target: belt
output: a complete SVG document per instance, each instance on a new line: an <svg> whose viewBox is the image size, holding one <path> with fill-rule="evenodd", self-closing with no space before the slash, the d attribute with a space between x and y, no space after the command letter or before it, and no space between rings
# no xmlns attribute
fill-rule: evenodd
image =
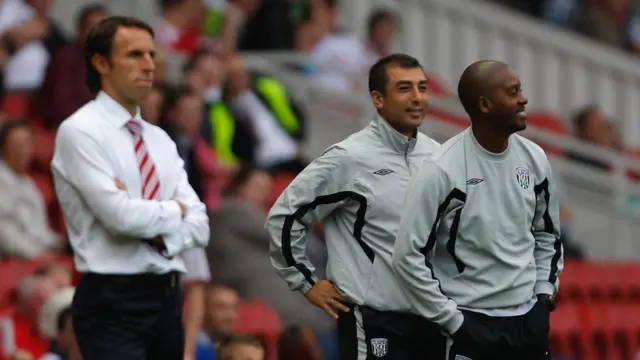
<svg viewBox="0 0 640 360"><path fill-rule="evenodd" d="M180 273L176 271L172 271L164 274L142 273L144 274L109 274L87 273L83 275L83 278L101 281L115 282L131 284L141 283L140 284L164 286L165 285L175 288L179 285Z"/></svg>

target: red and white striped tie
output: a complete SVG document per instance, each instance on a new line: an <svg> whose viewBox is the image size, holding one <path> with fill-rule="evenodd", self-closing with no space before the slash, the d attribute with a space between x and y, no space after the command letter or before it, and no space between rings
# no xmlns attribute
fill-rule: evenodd
<svg viewBox="0 0 640 360"><path fill-rule="evenodd" d="M155 166L148 152L148 150L142 135L142 124L137 120L131 120L126 123L126 127L132 135L134 140L134 147L137 157L142 184L142 193L143 199L150 200L161 200L160 191L160 183L157 177ZM147 242L158 252L164 256L163 253L166 248L163 243L160 245L155 245L151 242Z"/></svg>
<svg viewBox="0 0 640 360"><path fill-rule="evenodd" d="M160 195L160 183L157 177L154 163L149 154L144 140L142 137L142 128L141 123L137 120L131 120L127 122L126 126L134 138L134 146L141 176L142 184L142 193L143 199L150 200L161 200Z"/></svg>

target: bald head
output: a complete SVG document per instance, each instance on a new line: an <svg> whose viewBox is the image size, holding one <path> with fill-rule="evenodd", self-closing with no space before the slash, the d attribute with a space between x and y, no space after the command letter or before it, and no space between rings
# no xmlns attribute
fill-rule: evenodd
<svg viewBox="0 0 640 360"><path fill-rule="evenodd" d="M474 63L468 66L463 73L460 78L458 86L458 95L463 106L466 112L471 116L478 114L478 99L483 96L488 96L495 84L496 73L501 70L508 68L508 65L500 61L488 60L483 60Z"/></svg>

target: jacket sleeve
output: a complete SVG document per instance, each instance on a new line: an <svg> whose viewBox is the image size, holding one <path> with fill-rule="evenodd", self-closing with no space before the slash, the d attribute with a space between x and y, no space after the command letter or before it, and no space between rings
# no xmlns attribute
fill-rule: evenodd
<svg viewBox="0 0 640 360"><path fill-rule="evenodd" d="M560 213L559 196L549 163L545 158L546 165L545 172L545 176L540 183L536 184L534 188L536 196L536 206L532 230L535 240L535 245L534 254L537 274L535 288L535 294L543 294L554 295L558 292L559 282L558 278L564 266L563 257L563 249L560 237Z"/></svg>
<svg viewBox="0 0 640 360"><path fill-rule="evenodd" d="M429 162L425 162L419 173L411 180L403 208L395 246L392 258L392 266L409 299L417 313L429 320L438 324L451 334L455 333L464 320L462 314L457 308L457 304L442 293L439 282L435 277L429 259L430 255L436 244L436 237L440 222L457 191L451 185L445 172L436 164Z"/></svg>
<svg viewBox="0 0 640 360"><path fill-rule="evenodd" d="M315 222L321 221L334 210L349 200L349 195L350 171L348 165L349 159L345 149L334 147L328 150L320 157L315 160L297 176L280 196L270 211L265 225L270 235L270 250L271 262L281 277L288 283L291 290L306 293L317 281L314 268L306 254L306 237L310 226Z"/></svg>
<svg viewBox="0 0 640 360"><path fill-rule="evenodd" d="M107 155L96 140L82 130L63 124L59 129L57 134L52 169L67 180L80 194L98 220L111 232L137 238L151 238L176 232L182 224L181 209L175 201L160 201L129 198L127 194L116 187L115 180L116 175L109 162Z"/></svg>

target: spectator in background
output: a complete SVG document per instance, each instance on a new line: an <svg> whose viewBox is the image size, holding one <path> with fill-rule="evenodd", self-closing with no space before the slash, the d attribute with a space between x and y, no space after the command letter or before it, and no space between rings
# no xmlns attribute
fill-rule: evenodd
<svg viewBox="0 0 640 360"><path fill-rule="evenodd" d="M269 205L270 191L272 180L268 173L257 168L243 167L238 172L230 184L224 201L219 211L210 216L210 227L215 233L216 241L212 241L206 249L214 281L228 284L238 291L241 298L246 300L261 299L270 304L276 311L285 325L301 324L310 327L320 338L328 353L332 351L335 322L321 311L310 304L299 293L290 291L287 286L273 270L269 258L264 256L269 250L270 237L264 226ZM312 235L309 239L309 256L319 270L325 268L319 259L323 258L325 249L319 238ZM260 278L254 275L261 274Z"/></svg>
<svg viewBox="0 0 640 360"><path fill-rule="evenodd" d="M239 318L239 310L240 298L237 292L229 287L221 285L211 284L206 291L206 301L205 318L203 326L203 330L198 339L196 358L198 360L209 360L216 355L215 349L219 342L226 337L231 336Z"/></svg>
<svg viewBox="0 0 640 360"><path fill-rule="evenodd" d="M38 20L32 25L35 32L42 32L42 41L50 56L53 56L57 50L67 44L67 39L60 27L51 19L51 11L54 4L55 0L24 0L35 12L35 18Z"/></svg>
<svg viewBox="0 0 640 360"><path fill-rule="evenodd" d="M49 342L40 331L40 314L47 299L56 292L57 288L56 284L50 279L46 277L37 275L32 275L23 279L18 286L17 295L17 301L18 307L13 319L15 339L15 345L17 349L28 349L31 354L37 359L42 356L48 351L50 346Z"/></svg>
<svg viewBox="0 0 640 360"><path fill-rule="evenodd" d="M57 129L60 123L89 101L95 96L89 91L85 83L85 63L83 51L84 41L89 30L108 15L107 9L101 5L90 5L82 8L79 12L76 19L76 37L75 41L60 48L53 56L48 66L42 86L36 95L31 110L31 115L36 118L49 129Z"/></svg>
<svg viewBox="0 0 640 360"><path fill-rule="evenodd" d="M576 21L575 26L576 30L584 35L601 42L615 47L622 48L626 46L627 38L625 31L629 18L630 0L595 0L584 7Z"/></svg>
<svg viewBox="0 0 640 360"><path fill-rule="evenodd" d="M594 105L589 105L579 110L573 121L575 129L575 134L577 138L591 144L606 148L615 150L619 143L615 136L614 126L606 117L598 107ZM603 160L598 158L594 158L587 155L570 152L567 155L570 159L579 163L599 169L606 170L610 169L610 164Z"/></svg>
<svg viewBox="0 0 640 360"><path fill-rule="evenodd" d="M196 193L211 212L217 209L221 201L222 170L215 152L200 136L204 114L204 103L202 97L195 91L188 87L181 87L173 94L168 95L165 101L165 112L166 120L163 124L167 132L176 144L179 155L183 159L189 182Z"/></svg>
<svg viewBox="0 0 640 360"><path fill-rule="evenodd" d="M72 281L72 275L71 268L63 264L56 262L52 262L38 268L33 274L43 276L48 278L54 282L58 288L69 287Z"/></svg>
<svg viewBox="0 0 640 360"><path fill-rule="evenodd" d="M223 88L223 101L211 107L210 116L214 134L213 145L223 162L232 166L240 161L247 163L255 163L259 166L268 169L272 172L285 171L296 173L304 169L301 146L305 136L304 129L305 121L304 116L281 82L272 77L256 73L250 73L245 67L241 57L233 56L227 63L227 80ZM236 133L224 133L234 128Z"/></svg>
<svg viewBox="0 0 640 360"><path fill-rule="evenodd" d="M183 319L185 331L185 351L184 360L195 360L198 338L201 331L204 320L205 310L205 297L206 285L211 279L211 275L209 271L209 265L203 248L195 248L186 251L181 254L184 261L187 272L183 275L182 280L184 299L184 312Z"/></svg>
<svg viewBox="0 0 640 360"><path fill-rule="evenodd" d="M206 8L202 0L161 0L159 1L162 14L161 18L154 24L153 29L155 33L154 39L157 46L165 48L175 53L182 54L190 54L194 52L200 44L201 38L200 28L205 21Z"/></svg>
<svg viewBox="0 0 640 360"><path fill-rule="evenodd" d="M373 11L370 15L368 21L368 40L366 48L366 54L368 66L372 65L381 58L392 53L392 48L395 38L397 30L397 16L391 11L383 9L379 9Z"/></svg>
<svg viewBox="0 0 640 360"><path fill-rule="evenodd" d="M322 360L324 359L314 333L309 327L293 325L284 329L278 341L278 360Z"/></svg>
<svg viewBox="0 0 640 360"><path fill-rule="evenodd" d="M243 28L238 47L242 51L254 51L293 50L294 29L297 19L296 15L302 6L299 1L285 0L237 0L234 2L240 2L249 3L244 5L244 12L249 15Z"/></svg>
<svg viewBox="0 0 640 360"><path fill-rule="evenodd" d="M188 85L200 95L204 99L207 108L211 105L220 101L222 96L222 84L225 74L225 68L221 57L206 50L200 50L193 54L185 64L183 70L184 76L187 80Z"/></svg>
<svg viewBox="0 0 640 360"><path fill-rule="evenodd" d="M235 335L224 340L220 343L218 351L220 360L265 360L265 350L264 345L260 339L254 336L248 335Z"/></svg>
<svg viewBox="0 0 640 360"><path fill-rule="evenodd" d="M42 41L46 34L46 27L33 9L22 0L1 0L0 5L0 13L3 19L0 23L0 34L3 46L0 58L8 58L3 69L5 86L8 90L17 91L31 91L37 89L42 83L46 67L49 60L49 54Z"/></svg>
<svg viewBox="0 0 640 360"><path fill-rule="evenodd" d="M47 338L51 340L51 345L48 353L43 356L40 360L81 360L82 358L73 332L71 306L72 301L75 290L73 287L61 288L52 294L46 301L40 315L40 333Z"/></svg>
<svg viewBox="0 0 640 360"><path fill-rule="evenodd" d="M46 254L59 251L64 247L63 239L50 229L43 197L27 173L32 160L33 150L33 134L25 121L8 121L0 127L0 196L1 200L0 205L0 256L30 259Z"/></svg>
<svg viewBox="0 0 640 360"><path fill-rule="evenodd" d="M320 85L329 90L338 91L350 91L359 89L358 78L364 75L370 64L365 45L351 33L338 30L338 0L311 0L311 22L318 33L318 40L310 53L311 60L316 69L314 78Z"/></svg>

